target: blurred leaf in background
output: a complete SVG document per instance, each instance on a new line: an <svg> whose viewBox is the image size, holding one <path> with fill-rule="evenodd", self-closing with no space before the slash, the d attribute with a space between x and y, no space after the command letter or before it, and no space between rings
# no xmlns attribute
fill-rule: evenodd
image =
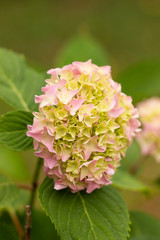
<svg viewBox="0 0 160 240"><path fill-rule="evenodd" d="M43 212L39 210L33 210L32 213L31 218L32 224L31 239L34 240L60 240L59 236L58 236L53 224L51 222L48 216ZM16 230L14 226L8 213L7 212L3 212L0 216L0 239L3 240L16 240L18 239L18 235ZM20 213L18 214L19 216L21 221L21 225L24 226L25 224L25 216Z"/></svg>
<svg viewBox="0 0 160 240"><path fill-rule="evenodd" d="M2 175L0 175L0 208L4 208L11 204L18 196L19 194L19 189L16 185L12 184L8 178Z"/></svg>
<svg viewBox="0 0 160 240"><path fill-rule="evenodd" d="M151 61L146 61L138 63L128 68L119 76L118 80L122 85L122 90L128 95L132 96L133 102L136 103L150 97L155 96L160 96L160 60L149 60Z"/></svg>
<svg viewBox="0 0 160 240"><path fill-rule="evenodd" d="M149 188L143 183L137 179L135 178L137 177L133 176L125 171L118 169L115 174L114 174L112 179L113 185L113 186L117 187L121 189L124 189L132 191L137 191L148 192L149 190Z"/></svg>
<svg viewBox="0 0 160 240"><path fill-rule="evenodd" d="M134 163L139 160L141 156L141 152L140 147L136 140L134 139L132 143L128 148L126 154L126 156L121 160L121 164L120 169L127 171L129 171L129 170Z"/></svg>
<svg viewBox="0 0 160 240"><path fill-rule="evenodd" d="M14 226L8 213L6 212L1 212L0 215L0 239L3 240L3 239L6 240L16 240L18 239L18 235Z"/></svg>
<svg viewBox="0 0 160 240"><path fill-rule="evenodd" d="M0 49L0 96L4 101L15 109L20 110L28 111L32 111L37 109L37 106L34 99L35 94L39 94L44 83L44 75L36 71L27 65L24 57L23 56L13 52L13 51L1 48Z"/></svg>
<svg viewBox="0 0 160 240"><path fill-rule="evenodd" d="M110 64L110 62L108 54L104 48L95 40L90 36L80 35L79 36L75 36L70 39L62 48L59 53L56 60L55 61L56 65L61 67L65 65L70 64L74 61L86 61L90 59L92 59L92 62L100 66Z"/></svg>
<svg viewBox="0 0 160 240"><path fill-rule="evenodd" d="M23 158L22 154L20 153L15 152L5 147L4 145L0 144L0 173L4 174L12 179L16 181L22 181L29 180L30 178L30 172L28 167L26 163Z"/></svg>
<svg viewBox="0 0 160 240"><path fill-rule="evenodd" d="M148 214L141 212L131 211L130 213L131 223L132 221L130 236L131 237L130 240L142 240L140 239L147 240L158 240L160 236L160 221L153 217Z"/></svg>

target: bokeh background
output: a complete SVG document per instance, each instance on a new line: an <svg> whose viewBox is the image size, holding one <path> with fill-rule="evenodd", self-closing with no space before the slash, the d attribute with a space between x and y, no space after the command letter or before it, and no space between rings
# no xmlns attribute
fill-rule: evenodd
<svg viewBox="0 0 160 240"><path fill-rule="evenodd" d="M45 72L50 68L62 66L75 60L80 60L84 61L91 58L95 64L104 65L111 64L113 79L122 83L122 89L128 94L132 95L135 104L140 101L148 97L160 94L160 0L136 0L132 1L126 0L87 0L89 1L57 0L23 0L0 0L0 47L11 49L19 53L24 54L29 64L41 71ZM32 172L36 161L32 150L24 154L20 153L15 153L0 146L0 172L4 173L9 176L15 181L20 182L30 182ZM153 194L148 195L123 191L123 195L130 209L138 210L142 210L160 218L160 195L157 189ZM154 159L147 158L142 168L138 173L138 178L149 184L157 183L160 176L160 164L156 163ZM0 100L0 113L4 113L12 109ZM127 155L127 161L134 160L134 152Z"/></svg>

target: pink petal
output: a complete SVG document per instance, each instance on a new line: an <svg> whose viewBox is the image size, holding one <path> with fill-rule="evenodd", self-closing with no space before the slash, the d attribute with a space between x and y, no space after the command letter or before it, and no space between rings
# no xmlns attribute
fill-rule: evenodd
<svg viewBox="0 0 160 240"><path fill-rule="evenodd" d="M84 148L85 160L88 160L92 152L103 152L106 150L98 146L97 139L99 137L95 136L93 137L88 140L83 144Z"/></svg>
<svg viewBox="0 0 160 240"><path fill-rule="evenodd" d="M117 118L119 116L123 113L125 109L123 107L119 107L121 108L113 109L110 111L108 113L111 118Z"/></svg>
<svg viewBox="0 0 160 240"><path fill-rule="evenodd" d="M109 111L113 109L113 108L117 108L118 106L118 99L117 95L114 95L111 102L109 107L108 110Z"/></svg>
<svg viewBox="0 0 160 240"><path fill-rule="evenodd" d="M53 155L52 157L44 158L45 165L47 165L47 167L51 169L57 165L57 159L55 158L53 158Z"/></svg>
<svg viewBox="0 0 160 240"><path fill-rule="evenodd" d="M72 99L70 103L71 104L70 111L71 115L75 115L76 111L79 110L79 109L83 103L84 103L85 99L78 98L76 99Z"/></svg>
<svg viewBox="0 0 160 240"><path fill-rule="evenodd" d="M55 190L59 190L67 188L67 186L63 184L63 181L56 181L54 184L54 188Z"/></svg>
<svg viewBox="0 0 160 240"><path fill-rule="evenodd" d="M100 185L95 183L96 182L92 182L88 184L86 192L89 193L93 192L95 189L99 189L101 186Z"/></svg>

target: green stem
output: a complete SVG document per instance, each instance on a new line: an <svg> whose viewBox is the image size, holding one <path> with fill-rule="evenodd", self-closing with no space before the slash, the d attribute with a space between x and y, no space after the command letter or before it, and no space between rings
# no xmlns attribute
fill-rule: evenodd
<svg viewBox="0 0 160 240"><path fill-rule="evenodd" d="M32 209L35 201L36 192L38 184L38 180L40 172L43 162L44 161L40 158L38 158L38 159L35 170L33 175L32 188L30 199L30 204L29 204L31 209Z"/></svg>

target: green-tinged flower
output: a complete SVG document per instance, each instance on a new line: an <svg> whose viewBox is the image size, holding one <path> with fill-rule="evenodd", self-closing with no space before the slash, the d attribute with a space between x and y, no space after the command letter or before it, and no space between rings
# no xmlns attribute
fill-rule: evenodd
<svg viewBox="0 0 160 240"><path fill-rule="evenodd" d="M153 97L151 98L146 100L138 104L138 109L142 126L142 131L137 135L137 139L140 145L142 152L142 154L146 156L148 155L152 156L157 160L155 161L160 162L160 98L158 97Z"/></svg>
<svg viewBox="0 0 160 240"><path fill-rule="evenodd" d="M121 92L121 86L112 80L109 66L99 67L93 64L89 61L85 62L75 62L62 68L52 69L47 72L52 75L50 79L46 79L47 85L41 89L45 93L40 96L36 96L35 100L39 104L39 113L34 113L34 121L33 126L28 126L28 130L27 135L34 138L34 147L36 151L36 155L44 159L44 169L46 174L50 177L54 179L54 188L58 190L68 187L74 192L87 189L88 194L95 189L111 183L111 179L121 159L125 154L126 150L137 130L139 126L137 110L132 106L132 99Z"/></svg>

